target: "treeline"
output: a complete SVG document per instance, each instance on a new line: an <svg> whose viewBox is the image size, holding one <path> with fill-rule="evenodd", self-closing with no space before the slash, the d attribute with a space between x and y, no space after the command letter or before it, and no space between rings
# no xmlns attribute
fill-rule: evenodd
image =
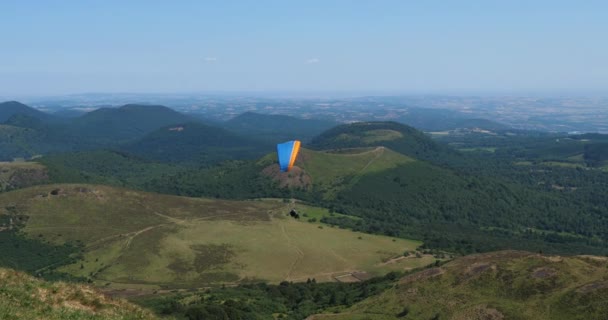
<svg viewBox="0 0 608 320"><path fill-rule="evenodd" d="M282 319L304 319L310 315L332 309L339 310L350 306L370 296L378 294L394 285L394 281L402 275L394 272L384 276L357 283L341 283L337 282L319 283L312 279L302 283L283 282L278 285L262 283L241 285L236 287L228 287L211 289L198 293L181 293L164 296L141 298L133 301L153 310L158 314L164 316L174 316L180 319L197 320L227 319L234 320L244 320L271 319L275 317Z"/></svg>

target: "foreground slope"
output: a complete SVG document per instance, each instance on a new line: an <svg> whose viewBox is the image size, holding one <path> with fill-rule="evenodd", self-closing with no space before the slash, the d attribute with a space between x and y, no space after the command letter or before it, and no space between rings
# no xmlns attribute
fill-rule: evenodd
<svg viewBox="0 0 608 320"><path fill-rule="evenodd" d="M608 312L608 258L589 256L561 257L557 256L547 256L517 251L503 251L492 253L473 255L460 258L439 267L428 269L402 278L394 287L378 296L370 298L338 314L319 315L308 318L317 320L326 319L463 319L605 319Z"/></svg>
<svg viewBox="0 0 608 320"><path fill-rule="evenodd" d="M46 185L0 194L0 217L8 217L6 228L18 229L31 241L37 240L46 246L53 245L66 250L74 248L79 250L61 260L38 266L33 272L40 274L63 272L75 277L88 278L98 284L114 288L185 288L205 286L214 283L232 283L259 280L278 282L285 280L304 281L308 278L315 278L320 281L335 281L336 277L361 272L380 275L389 271L419 267L435 261L431 256L399 260L395 264L386 262L416 248L420 242L364 234L294 219L288 216L289 209L296 208L302 215L302 220L310 218L318 219L331 214L326 210L297 203L293 204L275 200L243 201L213 200L162 195L94 185ZM25 248L18 252L21 260L29 254Z"/></svg>
<svg viewBox="0 0 608 320"><path fill-rule="evenodd" d="M124 320L147 319L156 319L153 314L125 301L118 299L109 298L89 287L81 285L47 282L36 279L24 273L8 269L0 269L0 319L35 319L58 320L78 319L87 320L101 320L120 319Z"/></svg>

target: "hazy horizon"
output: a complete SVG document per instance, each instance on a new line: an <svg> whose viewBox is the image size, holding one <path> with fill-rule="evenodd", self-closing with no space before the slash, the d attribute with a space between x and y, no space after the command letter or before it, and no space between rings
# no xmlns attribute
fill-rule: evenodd
<svg viewBox="0 0 608 320"><path fill-rule="evenodd" d="M353 2L346 1L295 3L268 1L252 3L203 3L187 1L176 4L137 1L125 3L116 1L93 2L62 1L51 3L0 3L0 28L12 31L0 35L3 46L0 56L0 97L55 96L90 93L189 94L221 93L285 94L392 95L442 94L449 95L608 95L608 46L602 38L608 33L608 22L604 17L608 4L597 1L574 3L555 1L488 3L484 1L406 3L401 1Z"/></svg>

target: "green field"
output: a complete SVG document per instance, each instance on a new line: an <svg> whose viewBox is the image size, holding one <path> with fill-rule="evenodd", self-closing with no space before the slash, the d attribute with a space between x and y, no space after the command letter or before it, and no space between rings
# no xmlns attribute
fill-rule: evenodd
<svg viewBox="0 0 608 320"><path fill-rule="evenodd" d="M335 281L336 277L362 271L377 275L393 270L405 270L426 265L436 260L431 256L395 259L419 246L420 242L359 233L315 223L309 223L305 217L299 220L289 217L288 212L292 207L312 217L321 217L330 213L324 209L276 200L231 201L181 197L140 192L106 186L65 184L40 186L0 194L0 213L9 214L8 208L13 208L11 212L29 217L23 230L30 238L48 241L53 244L76 243L83 246L83 259L57 269L72 275L89 278L98 285L113 288L188 288L205 286L216 283L239 283L263 280L275 283L285 280L300 281L315 278L319 281ZM37 271L56 267L51 265Z"/></svg>

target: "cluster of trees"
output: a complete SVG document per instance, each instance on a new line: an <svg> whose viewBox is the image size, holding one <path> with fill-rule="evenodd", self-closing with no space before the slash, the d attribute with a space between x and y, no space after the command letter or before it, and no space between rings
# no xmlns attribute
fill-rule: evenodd
<svg viewBox="0 0 608 320"><path fill-rule="evenodd" d="M68 243L61 245L57 245L29 238L17 230L2 230L0 236L0 267L9 268L25 271L42 277L48 280L69 280L82 281L87 279L76 278L56 270L60 266L74 263L81 259L81 246L76 243Z"/></svg>

